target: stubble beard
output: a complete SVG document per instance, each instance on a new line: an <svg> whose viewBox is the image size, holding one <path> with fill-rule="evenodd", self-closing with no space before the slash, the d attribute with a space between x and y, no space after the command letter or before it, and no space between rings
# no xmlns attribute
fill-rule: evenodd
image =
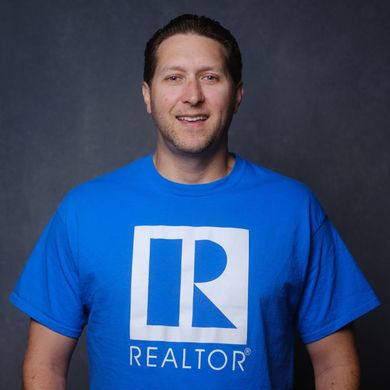
<svg viewBox="0 0 390 390"><path fill-rule="evenodd" d="M194 140L188 140L188 141L179 135L178 135L176 131L170 128L162 128L156 125L163 141L171 151L174 151L181 154L192 155L197 155L205 153L215 148L221 141L224 136L225 130L219 133L215 134L215 133L208 135L202 135L201 139L196 140L197 135L195 133L193 136ZM188 134L184 136L187 138L191 138L192 137Z"/></svg>
<svg viewBox="0 0 390 390"><path fill-rule="evenodd" d="M161 140L171 151L185 155L190 155L194 156L207 153L210 153L217 149L223 145L227 145L227 136L233 115L233 111L230 111L221 129L217 131L210 130L201 135L200 139L196 142L186 142L186 138L189 138L189 134L185 134L182 138L179 133L187 131L189 133L194 132L193 137L196 138L200 136L196 134L199 130L190 130L192 129L184 130L175 130L173 125L165 124L163 122L158 116L152 115L153 120L158 131ZM214 124L214 126L218 126L218 124Z"/></svg>

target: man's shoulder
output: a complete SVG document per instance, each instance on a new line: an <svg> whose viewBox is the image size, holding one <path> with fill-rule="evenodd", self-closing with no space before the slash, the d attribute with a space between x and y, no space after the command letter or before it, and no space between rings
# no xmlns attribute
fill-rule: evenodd
<svg viewBox="0 0 390 390"><path fill-rule="evenodd" d="M265 205L265 207L274 212L282 213L287 216L307 215L308 212L313 221L313 225L318 226L323 220L326 214L316 197L306 184L298 180L256 164L247 160L243 160L246 165L245 173L242 183L242 187L251 193L251 199L253 199L259 204Z"/></svg>
<svg viewBox="0 0 390 390"><path fill-rule="evenodd" d="M245 174L243 181L244 186L252 187L260 191L269 192L275 195L285 196L289 198L293 197L304 198L314 196L306 184L296 179L257 164L249 160L243 159L244 164L246 165Z"/></svg>
<svg viewBox="0 0 390 390"><path fill-rule="evenodd" d="M92 202L106 202L116 196L125 192L133 191L138 186L147 179L147 169L150 156L146 156L135 160L124 166L103 174L77 185L68 192L61 203L61 207L71 207L75 205L86 205Z"/></svg>
<svg viewBox="0 0 390 390"><path fill-rule="evenodd" d="M82 183L72 189L71 192L85 192L103 190L108 190L112 187L123 186L130 186L133 184L138 182L145 177L146 172L150 156L146 156L137 159L125 165L108 172L100 175Z"/></svg>

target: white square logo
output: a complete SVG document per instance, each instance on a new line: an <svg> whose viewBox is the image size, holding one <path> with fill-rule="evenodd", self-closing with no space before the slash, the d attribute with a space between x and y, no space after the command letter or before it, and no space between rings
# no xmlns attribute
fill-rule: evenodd
<svg viewBox="0 0 390 390"><path fill-rule="evenodd" d="M131 285L130 339L137 340L212 343L235 344L247 344L249 243L249 233L248 229L214 227L169 226L136 226L134 232Z"/></svg>

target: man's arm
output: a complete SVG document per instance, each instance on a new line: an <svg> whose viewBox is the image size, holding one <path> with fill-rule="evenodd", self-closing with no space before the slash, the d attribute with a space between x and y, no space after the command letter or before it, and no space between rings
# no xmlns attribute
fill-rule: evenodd
<svg viewBox="0 0 390 390"><path fill-rule="evenodd" d="M28 343L23 365L23 389L28 390L33 390L37 389L42 390L60 390L66 388L66 377L71 356L78 340L64 336L51 330L35 321L31 319Z"/></svg>
<svg viewBox="0 0 390 390"><path fill-rule="evenodd" d="M355 390L359 389L360 371L358 356L353 333L352 326L350 325L318 341L306 344L307 349L313 365L316 385L317 390L331 389L336 390Z"/></svg>

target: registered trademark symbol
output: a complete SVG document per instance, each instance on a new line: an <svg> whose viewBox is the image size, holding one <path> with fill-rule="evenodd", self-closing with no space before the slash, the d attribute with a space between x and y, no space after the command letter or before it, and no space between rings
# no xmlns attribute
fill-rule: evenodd
<svg viewBox="0 0 390 390"><path fill-rule="evenodd" d="M249 348L245 348L244 350L244 354L247 356L249 356L251 353L251 349Z"/></svg>

